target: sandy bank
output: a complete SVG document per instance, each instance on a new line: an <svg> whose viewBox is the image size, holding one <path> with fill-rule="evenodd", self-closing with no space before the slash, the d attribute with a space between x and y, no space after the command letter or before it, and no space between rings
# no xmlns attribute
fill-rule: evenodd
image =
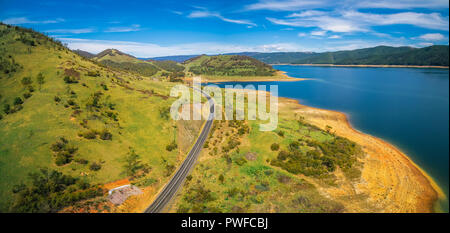
<svg viewBox="0 0 450 233"><path fill-rule="evenodd" d="M346 115L342 113L333 111L314 108L299 104L296 100L285 98L279 98L279 103L280 111L285 108L304 117L309 122L323 129L328 125L332 127L332 129L337 135L348 138L362 146L364 151L368 155L363 159L362 180L356 183L343 183L339 188L333 187L320 187L321 192L345 203L349 212L399 212L403 213L418 212L433 212L433 205L437 199L445 197L442 191L436 183L421 169L403 153L398 149L392 145L378 138L360 132L352 128L347 119ZM357 196L366 198L360 200L353 198Z"/></svg>
<svg viewBox="0 0 450 233"><path fill-rule="evenodd" d="M227 76L211 78L205 77L201 77L202 79L202 83L212 83L233 82L260 82L281 81L301 81L308 80L308 78L294 78L287 75L282 71L277 71L275 76L259 76L255 77L247 76L231 76L225 77ZM192 78L185 78L184 80L188 82L192 81Z"/></svg>

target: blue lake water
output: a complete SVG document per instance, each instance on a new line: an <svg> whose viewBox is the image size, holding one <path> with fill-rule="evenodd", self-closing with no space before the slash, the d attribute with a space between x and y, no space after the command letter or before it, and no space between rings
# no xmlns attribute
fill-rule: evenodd
<svg viewBox="0 0 450 233"><path fill-rule="evenodd" d="M314 107L339 111L346 113L353 127L361 131L381 138L391 143L403 151L416 163L436 180L448 197L449 183L449 69L383 68L324 67L277 65L273 68L285 71L290 77L305 78L312 78L312 80L297 82L255 82L251 84L264 85L278 85L279 91L279 96L297 99L303 104ZM448 212L448 199L440 204L444 211ZM222 83L221 86L240 83Z"/></svg>

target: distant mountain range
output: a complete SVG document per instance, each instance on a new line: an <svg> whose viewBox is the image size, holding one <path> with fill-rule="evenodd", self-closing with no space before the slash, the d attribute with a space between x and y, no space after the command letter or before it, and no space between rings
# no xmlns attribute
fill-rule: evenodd
<svg viewBox="0 0 450 233"><path fill-rule="evenodd" d="M265 53L255 52L229 53L225 55L242 55L249 56L266 63L271 64L323 64L346 65L402 65L435 66L449 66L449 45L437 45L421 48L405 47L376 46L378 47L344 51L318 53L312 52L283 52ZM178 56L171 56L148 58L154 60L170 60L178 62L182 62L199 55L182 55Z"/></svg>

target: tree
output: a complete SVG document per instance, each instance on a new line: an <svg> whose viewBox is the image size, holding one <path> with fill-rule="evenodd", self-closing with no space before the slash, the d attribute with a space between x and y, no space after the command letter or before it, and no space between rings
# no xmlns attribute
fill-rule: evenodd
<svg viewBox="0 0 450 233"><path fill-rule="evenodd" d="M128 154L125 159L125 163L123 167L124 169L124 173L128 176L133 177L136 175L137 171L143 167L142 162L140 159L140 156L133 150L135 149L130 148L130 152Z"/></svg>
<svg viewBox="0 0 450 233"><path fill-rule="evenodd" d="M23 86L27 86L32 84L32 79L29 77L24 77L21 81L21 82Z"/></svg>
<svg viewBox="0 0 450 233"><path fill-rule="evenodd" d="M23 100L19 97L16 97L14 100L14 105L18 105L23 104Z"/></svg>
<svg viewBox="0 0 450 233"><path fill-rule="evenodd" d="M41 86L45 83L45 78L43 74L41 73L39 73L37 77L37 81L39 85L39 90L41 90Z"/></svg>
<svg viewBox="0 0 450 233"><path fill-rule="evenodd" d="M4 107L4 112L5 114L9 114L11 110L11 108L9 104L5 104Z"/></svg>
<svg viewBox="0 0 450 233"><path fill-rule="evenodd" d="M223 174L221 174L220 173L219 180L223 185L224 181L224 177Z"/></svg>
<svg viewBox="0 0 450 233"><path fill-rule="evenodd" d="M274 142L271 146L271 150L273 151L277 151L279 148L279 144L275 143Z"/></svg>

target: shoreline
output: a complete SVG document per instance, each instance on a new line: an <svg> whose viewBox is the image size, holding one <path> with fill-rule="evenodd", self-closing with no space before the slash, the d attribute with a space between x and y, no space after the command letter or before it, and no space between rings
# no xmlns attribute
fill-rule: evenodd
<svg viewBox="0 0 450 233"><path fill-rule="evenodd" d="M296 78L286 75L286 72L282 71L277 71L276 74L278 75L274 76L262 76L258 78L250 79L238 79L234 80L230 79L218 79L216 80L212 79L208 79L208 77L202 77L201 82L204 83L214 83L235 82L272 82L276 81L291 82L301 81L308 80L312 80L309 78ZM188 81L192 81L192 78L186 78L183 80ZM237 76L235 77L239 77L241 76Z"/></svg>
<svg viewBox="0 0 450 233"><path fill-rule="evenodd" d="M295 64L282 63L278 64L269 64L272 65L283 65L302 66L313 66L332 67L364 67L383 68L428 68L445 69L449 69L449 66L430 66L410 65L350 65L352 64L347 65L327 64Z"/></svg>
<svg viewBox="0 0 450 233"><path fill-rule="evenodd" d="M408 193L412 190L401 190L406 185L397 183L399 191L407 191L408 195L413 195L415 200L411 200L411 197L403 196L400 193L391 195L394 198L398 198L398 194L407 200L395 199L397 201L403 201L408 203L407 209L405 206L397 206L397 208L392 208L388 205L394 203L385 203L388 210L392 210L392 212L436 212L436 203L440 200L447 198L442 190L432 177L421 168L409 157L399 149L385 140L362 132L354 128L351 124L346 114L338 111L316 108L301 104L298 100L285 97L279 97L280 104L293 104L294 112L313 112L312 117L306 118L313 124L323 129L332 122L334 122L333 130L339 135L354 141L361 145L366 153L371 156L375 153L379 153L370 150L370 145L373 141L384 147L385 151L391 150L391 153L385 152L382 157L392 157L388 159L396 161L401 164L394 164L393 162L382 159L376 162L386 163L385 166L389 166L391 172L396 173L404 173L404 169L410 172L408 178L415 178L415 183L423 187L407 184L406 186L413 189L419 189L420 196L413 190L414 194ZM382 178L383 174L379 175L377 170L374 175L369 173L375 171L366 171L365 176L367 182L381 183L374 178ZM365 158L363 170L365 169L369 158ZM395 181L391 180L386 180L385 184L395 183ZM384 194L386 190L376 191ZM403 176L398 176L397 179L401 180ZM315 118L323 118L321 119L313 119ZM414 204L409 203L414 202Z"/></svg>

